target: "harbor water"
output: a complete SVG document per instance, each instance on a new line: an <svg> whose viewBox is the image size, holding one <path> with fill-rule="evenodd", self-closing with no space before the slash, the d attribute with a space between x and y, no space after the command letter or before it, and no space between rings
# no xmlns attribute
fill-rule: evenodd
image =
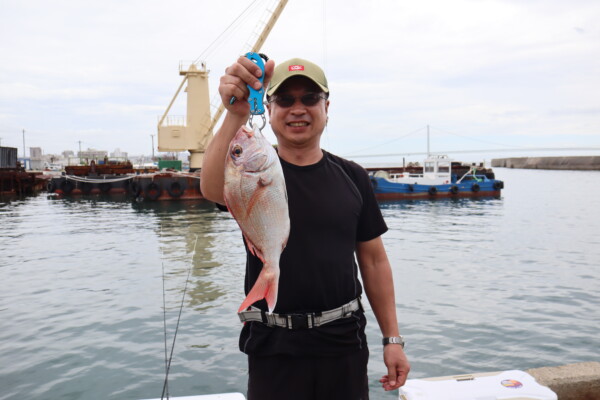
<svg viewBox="0 0 600 400"><path fill-rule="evenodd" d="M240 232L230 214L217 211L209 202L182 202L138 203L123 199L92 197L73 200L43 195L0 201L0 399L135 399L160 398L165 377L165 353L170 353L179 320L169 376L170 397L240 391L245 394L247 367L245 356L238 350L239 321L235 313L244 296L242 289L245 262ZM497 178L506 181L501 198L390 202L380 204L390 229L383 237L393 268L399 320L414 378L550 366L600 359L600 172L495 169ZM386 373L381 357L380 333L370 310L367 334L371 350L369 369L372 399L392 399L397 393L384 393L376 380Z"/></svg>

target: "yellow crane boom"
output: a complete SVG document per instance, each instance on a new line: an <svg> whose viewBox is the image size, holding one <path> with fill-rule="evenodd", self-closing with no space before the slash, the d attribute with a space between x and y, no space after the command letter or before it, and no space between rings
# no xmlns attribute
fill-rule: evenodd
<svg viewBox="0 0 600 400"><path fill-rule="evenodd" d="M204 153L213 135L213 130L224 110L224 106L221 104L215 114L211 117L209 96L208 77L208 72L204 63L199 67L193 62L186 70L180 64L180 75L184 76L183 80L170 103L158 123L158 151L181 151L188 150L190 154L190 172L201 168ZM289 0L280 0L275 7L250 51L255 52L259 51L267 38ZM171 120L167 116L175 100L186 82L188 85L186 89L187 95L187 113L185 119Z"/></svg>

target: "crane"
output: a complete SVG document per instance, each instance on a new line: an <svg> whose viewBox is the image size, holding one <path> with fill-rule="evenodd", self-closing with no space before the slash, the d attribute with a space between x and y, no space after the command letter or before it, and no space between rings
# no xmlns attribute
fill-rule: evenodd
<svg viewBox="0 0 600 400"><path fill-rule="evenodd" d="M158 123L158 151L190 151L190 173L201 168L204 153L213 135L213 131L224 110L224 106L221 104L215 114L211 116L209 93L208 76L209 72L206 68L206 64L202 61L199 66L195 62L187 67L180 63L179 73L184 77L173 98ZM255 52L259 51L289 0L279 0L250 51ZM187 82L187 113L185 118L169 118L168 113L181 90Z"/></svg>

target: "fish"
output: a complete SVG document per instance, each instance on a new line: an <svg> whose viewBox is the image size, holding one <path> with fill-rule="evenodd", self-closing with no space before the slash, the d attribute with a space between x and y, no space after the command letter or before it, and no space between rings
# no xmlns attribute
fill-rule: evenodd
<svg viewBox="0 0 600 400"><path fill-rule="evenodd" d="M269 313L273 312L277 301L280 271L279 262L289 236L290 226L287 192L282 167L276 151L256 126L252 129L242 125L230 142L225 162L224 189L223 193L227 208L240 227L250 252L263 262L263 267L254 285L239 308L238 313L246 309L254 303L264 298L267 302Z"/></svg>

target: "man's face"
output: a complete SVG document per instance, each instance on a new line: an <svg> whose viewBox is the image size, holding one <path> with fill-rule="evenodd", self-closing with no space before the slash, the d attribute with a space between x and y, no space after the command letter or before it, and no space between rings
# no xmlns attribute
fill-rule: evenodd
<svg viewBox="0 0 600 400"><path fill-rule="evenodd" d="M292 96L296 98L293 104L289 107L285 107L274 102L269 103L268 106L271 126L278 140L279 146L289 146L299 148L312 145L319 145L321 135L327 122L327 116L329 101L325 99L320 99L313 105L306 105L302 103L300 97L309 93L319 93L324 96L321 89L313 82L310 79L300 76L287 79L272 97L283 96Z"/></svg>

